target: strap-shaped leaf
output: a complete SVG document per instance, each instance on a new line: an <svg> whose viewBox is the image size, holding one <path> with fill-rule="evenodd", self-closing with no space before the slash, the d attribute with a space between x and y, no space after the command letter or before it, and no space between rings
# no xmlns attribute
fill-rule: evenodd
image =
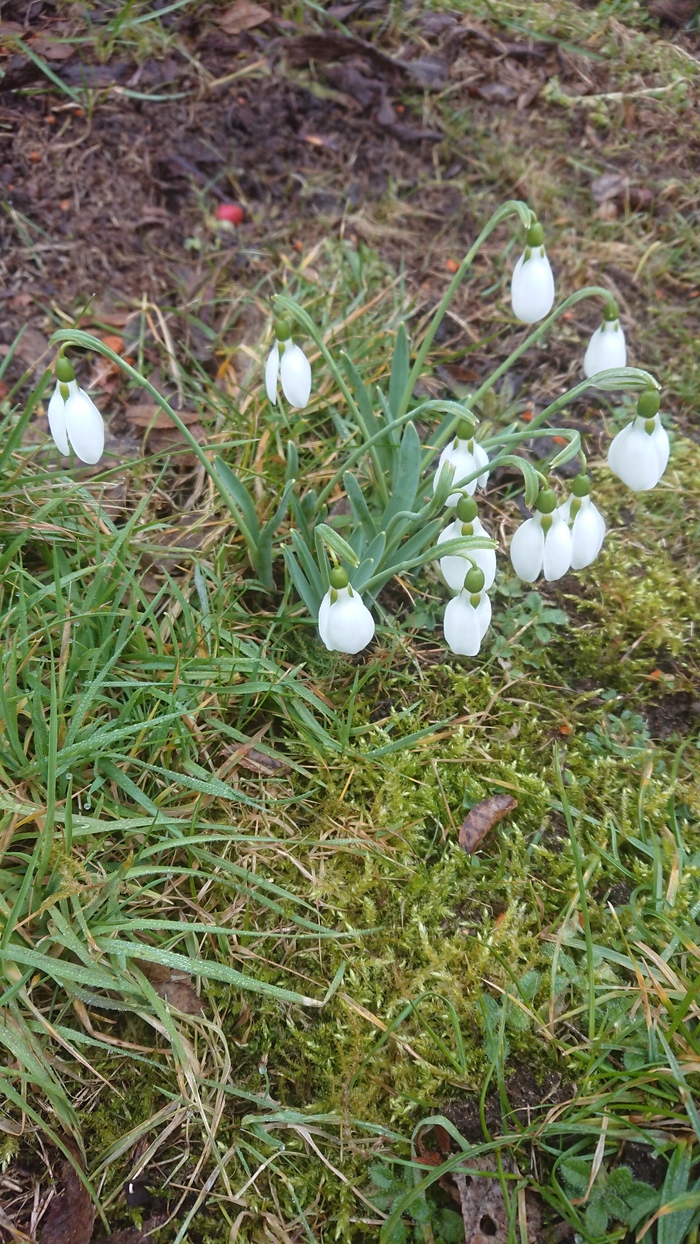
<svg viewBox="0 0 700 1244"><path fill-rule="evenodd" d="M555 468L563 464L579 454L581 450L581 438L579 430L565 429L560 429L560 434L569 440L569 444L558 454L552 460L550 464L550 468Z"/></svg>
<svg viewBox="0 0 700 1244"><path fill-rule="evenodd" d="M359 559L354 551L343 537L327 524L321 523L315 527L315 536L321 539L324 545L331 549L339 558L347 562L351 567L358 567Z"/></svg>
<svg viewBox="0 0 700 1244"><path fill-rule="evenodd" d="M439 534L443 526L443 518L437 518L426 524L414 535L403 544L396 556L400 557L401 561L409 560L414 557Z"/></svg>
<svg viewBox="0 0 700 1244"><path fill-rule="evenodd" d="M277 529L285 516L289 503L289 499L296 481L295 479L289 479L286 484L277 507L273 514L263 528L262 533L263 537L271 537Z"/></svg>
<svg viewBox="0 0 700 1244"><path fill-rule="evenodd" d="M347 472L343 477L343 483L356 524L361 525L368 542L372 541L377 534L377 530L359 484L351 473Z"/></svg>
<svg viewBox="0 0 700 1244"><path fill-rule="evenodd" d="M421 446L414 424L410 422L405 426L398 455L394 457L393 473L392 497L384 512L382 524L385 528L393 516L403 510L408 511L413 509L420 482Z"/></svg>
<svg viewBox="0 0 700 1244"><path fill-rule="evenodd" d="M396 418L400 411L409 375L409 346L405 325L402 321L397 332L392 362L389 389L389 405L392 417Z"/></svg>
<svg viewBox="0 0 700 1244"><path fill-rule="evenodd" d="M518 455L506 455L498 458L498 465L511 465L520 470L523 476L525 487L525 497L526 505L530 508L534 507L540 488L540 479L535 469L528 460Z"/></svg>
<svg viewBox="0 0 700 1244"><path fill-rule="evenodd" d="M385 533L380 532L369 546L359 566L352 577L352 587L361 594L365 585L372 575L376 573L381 563L386 543Z"/></svg>
<svg viewBox="0 0 700 1244"><path fill-rule="evenodd" d="M255 504L247 489L223 459L217 456L215 460L215 470L225 489L230 493L240 510L251 539L257 545L260 529Z"/></svg>
<svg viewBox="0 0 700 1244"><path fill-rule="evenodd" d="M318 611L323 594L316 591L302 571L293 551L288 547L284 547L282 551L288 575L296 591L314 620L318 619Z"/></svg>
<svg viewBox="0 0 700 1244"><path fill-rule="evenodd" d="M291 540L295 555L314 594L320 603L325 591L325 587L322 576L309 548L296 530L291 531Z"/></svg>
<svg viewBox="0 0 700 1244"><path fill-rule="evenodd" d="M299 461L297 449L293 441L287 442L286 459L287 462L285 476L285 480L296 480L299 476Z"/></svg>

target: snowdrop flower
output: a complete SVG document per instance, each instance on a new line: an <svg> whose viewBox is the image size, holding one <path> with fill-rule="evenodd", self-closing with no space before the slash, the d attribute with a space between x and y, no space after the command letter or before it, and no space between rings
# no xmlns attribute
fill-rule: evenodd
<svg viewBox="0 0 700 1244"><path fill-rule="evenodd" d="M599 328L592 335L584 357L583 368L585 376L589 378L605 370L625 367L627 363L627 355L625 335L619 320L617 305L611 301L605 308L603 321Z"/></svg>
<svg viewBox="0 0 700 1244"><path fill-rule="evenodd" d="M537 499L535 515L521 524L514 534L510 548L511 560L517 576L526 582L534 582L544 570L545 579L552 581L564 576L571 566L573 553L573 539L567 523L561 513L557 510L556 497L551 489L542 489Z"/></svg>
<svg viewBox="0 0 700 1244"><path fill-rule="evenodd" d="M572 541L571 568L577 570L583 569L594 561L601 549L606 529L604 518L590 498L590 478L583 472L573 480L572 494L563 505L559 507L559 513L571 527Z"/></svg>
<svg viewBox="0 0 700 1244"><path fill-rule="evenodd" d="M483 489L487 486L489 474L489 459L483 447L474 439L472 426L465 420L459 425L455 439L443 450L433 480L433 492L436 491L441 471L445 463L453 464L454 468L453 484L456 486L478 471L482 472L463 487L469 495L473 494L477 486ZM455 508L463 494L462 490L451 493L445 505Z"/></svg>
<svg viewBox="0 0 700 1244"><path fill-rule="evenodd" d="M463 587L465 576L474 563L483 573L485 579L484 590L488 591L494 582L496 570L496 554L494 549L470 549L468 555L453 554L442 557L439 562L442 574L447 584L453 591L460 592ZM477 506L472 496L462 496L458 502L454 521L443 530L438 538L438 545L449 540L471 535L489 538L489 534L483 526L477 515Z"/></svg>
<svg viewBox="0 0 700 1244"><path fill-rule="evenodd" d="M475 656L479 652L481 644L490 624L491 616L491 602L485 591L485 579L483 571L475 565L464 577L462 591L447 604L444 617L444 637L453 654L465 656Z"/></svg>
<svg viewBox="0 0 700 1244"><path fill-rule="evenodd" d="M658 413L660 402L659 393L649 388L640 395L637 405L637 417L614 438L608 450L608 464L612 472L633 491L640 492L653 489L664 474L669 456L669 440Z"/></svg>
<svg viewBox="0 0 700 1244"><path fill-rule="evenodd" d="M527 324L536 323L548 315L554 303L555 291L553 273L543 244L544 234L541 224L534 222L528 230L526 247L514 269L511 285L511 299L513 312L517 319Z"/></svg>
<svg viewBox="0 0 700 1244"><path fill-rule="evenodd" d="M73 368L68 360L62 354L57 360L55 368L57 384L48 406L48 418L51 435L62 456L68 456L71 449L82 462L93 465L101 458L104 448L104 424L101 414L88 394L77 385Z"/></svg>
<svg viewBox="0 0 700 1244"><path fill-rule="evenodd" d="M363 603L359 595L350 587L346 572L337 566L331 572L331 586L321 602L318 617L318 625L320 637L329 651L336 651L348 654L356 654L368 645L375 633L375 623L371 613Z"/></svg>
<svg viewBox="0 0 700 1244"><path fill-rule="evenodd" d="M292 327L287 321L279 320L275 324L276 341L267 359L265 370L265 381L268 398L274 406L277 401L277 386L280 379L285 398L292 407L303 408L308 404L311 390L311 370L309 362L300 347L292 342ZM282 342L284 346L281 361L279 347Z"/></svg>

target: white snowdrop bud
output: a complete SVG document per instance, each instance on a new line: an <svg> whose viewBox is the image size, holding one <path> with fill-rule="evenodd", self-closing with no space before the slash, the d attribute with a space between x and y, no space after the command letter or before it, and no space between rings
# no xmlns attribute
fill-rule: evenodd
<svg viewBox="0 0 700 1244"><path fill-rule="evenodd" d="M521 322L528 324L536 323L546 317L552 309L555 296L554 276L543 243L544 236L542 226L538 223L533 223L528 231L526 248L515 266L511 283L511 301L514 314Z"/></svg>

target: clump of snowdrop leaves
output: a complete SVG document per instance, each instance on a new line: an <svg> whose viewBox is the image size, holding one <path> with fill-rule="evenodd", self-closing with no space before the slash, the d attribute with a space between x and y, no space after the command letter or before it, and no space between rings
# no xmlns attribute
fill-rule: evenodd
<svg viewBox="0 0 700 1244"><path fill-rule="evenodd" d="M318 615L318 626L320 637L328 650L353 655L359 652L369 644L375 633L375 624L372 614L349 584L347 573L341 567L335 567L330 574L330 586L321 603Z"/></svg>
<svg viewBox="0 0 700 1244"><path fill-rule="evenodd" d="M466 656L474 656L478 654L480 647L491 621L491 601L486 593L484 572L476 564L466 573L461 592L449 602L446 608L444 618L444 635L446 643L455 655Z"/></svg>
<svg viewBox="0 0 700 1244"><path fill-rule="evenodd" d="M485 490L489 475L489 460L485 450L474 438L472 425L465 420L459 424L456 437L442 452L433 481L433 493L437 489L442 468L446 463L454 467L453 483L458 490L450 494L446 504L450 507L456 507L465 490L471 496L478 487Z"/></svg>
<svg viewBox="0 0 700 1244"><path fill-rule="evenodd" d="M520 579L532 583L544 572L544 577L549 581L557 580L567 573L571 566L573 554L573 539L568 523L558 508L556 495L551 488L540 489L535 506L535 515L524 522L515 532L511 542L510 555L513 568Z"/></svg>
<svg viewBox="0 0 700 1244"><path fill-rule="evenodd" d="M265 376L266 390L270 402L275 406L278 395L278 382L281 381L282 391L289 405L295 408L303 409L309 402L312 381L310 364L301 348L292 341L292 326L287 320L278 319L274 325L276 340L266 361ZM284 347L280 359L280 346Z"/></svg>
<svg viewBox="0 0 700 1244"><path fill-rule="evenodd" d="M533 324L545 318L551 310L554 302L555 292L554 278L544 245L544 232L542 226L534 220L528 231L526 248L515 266L511 284L511 300L513 312L517 319L526 324Z"/></svg>
<svg viewBox="0 0 700 1244"><path fill-rule="evenodd" d="M583 368L585 376L589 378L601 372L616 368L624 368L627 363L627 353L625 335L619 320L617 305L611 300L604 310L603 320L599 328L595 330L590 340L584 356Z"/></svg>
<svg viewBox="0 0 700 1244"><path fill-rule="evenodd" d="M78 386L73 367L65 356L59 355L55 365L57 383L48 407L48 418L51 435L60 453L67 457L72 449L78 459L87 464L94 465L100 460L104 449L104 423L98 408L86 392Z"/></svg>
<svg viewBox="0 0 700 1244"><path fill-rule="evenodd" d="M496 554L494 549L470 549L469 555L452 554L442 557L439 562L441 572L447 584L453 591L461 592L466 575L474 563L482 571L485 579L484 590L488 591L493 584L496 572ZM438 546L444 542L464 536L477 536L489 539L489 533L479 519L476 502L472 495L461 497L456 506L456 518L440 534L437 542Z"/></svg>
<svg viewBox="0 0 700 1244"><path fill-rule="evenodd" d="M659 416L660 397L656 390L648 389L640 395L637 405L637 417L615 437L608 450L608 464L612 472L634 492L648 491L654 488L664 474L668 461L670 449L668 436Z"/></svg>
<svg viewBox="0 0 700 1244"><path fill-rule="evenodd" d="M591 483L589 478L584 472L573 479L571 496L559 508L559 513L571 528L572 542L571 568L575 570L583 569L592 563L598 555L601 549L606 529L605 520L590 498Z"/></svg>

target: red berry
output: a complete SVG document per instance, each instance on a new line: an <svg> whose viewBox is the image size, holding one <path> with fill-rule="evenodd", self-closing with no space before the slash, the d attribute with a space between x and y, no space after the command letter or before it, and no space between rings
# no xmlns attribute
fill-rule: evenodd
<svg viewBox="0 0 700 1244"><path fill-rule="evenodd" d="M245 217L244 209L238 203L229 203L225 202L219 204L216 211L217 220L229 222L233 225L238 225L242 223Z"/></svg>

